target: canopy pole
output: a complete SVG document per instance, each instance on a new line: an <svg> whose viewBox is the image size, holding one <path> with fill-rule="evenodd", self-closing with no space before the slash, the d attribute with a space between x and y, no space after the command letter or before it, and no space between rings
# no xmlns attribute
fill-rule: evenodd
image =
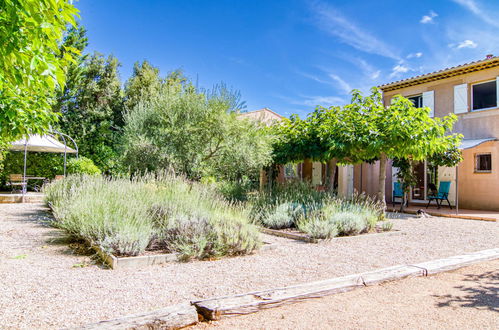
<svg viewBox="0 0 499 330"><path fill-rule="evenodd" d="M25 138L24 158L23 176L22 193L22 200L24 203L24 195L26 194L27 186L26 178L27 166L27 138Z"/></svg>
<svg viewBox="0 0 499 330"><path fill-rule="evenodd" d="M62 134L60 134L60 135L63 140L65 149L64 150L64 169L63 174L65 178L66 175L66 169L67 153L67 147L66 140Z"/></svg>
<svg viewBox="0 0 499 330"><path fill-rule="evenodd" d="M459 192L458 185L458 166L460 165L456 165L456 186L455 190L456 192L455 203L456 215L460 214L459 213L459 201L458 190Z"/></svg>

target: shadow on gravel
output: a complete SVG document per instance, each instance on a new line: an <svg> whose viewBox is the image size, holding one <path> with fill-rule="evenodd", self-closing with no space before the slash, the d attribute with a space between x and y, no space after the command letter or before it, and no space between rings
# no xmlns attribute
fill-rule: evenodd
<svg viewBox="0 0 499 330"><path fill-rule="evenodd" d="M463 285L454 287L464 293L461 295L453 295L433 296L442 301L437 303L437 307L465 307L479 309L485 309L496 312L499 312L499 270L494 270L479 275L473 274L466 274L463 281L468 282L479 283L479 286L469 286Z"/></svg>

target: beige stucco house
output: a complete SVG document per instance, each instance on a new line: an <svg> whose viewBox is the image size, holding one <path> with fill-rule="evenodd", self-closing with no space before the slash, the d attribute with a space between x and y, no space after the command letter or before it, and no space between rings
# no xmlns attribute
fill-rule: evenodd
<svg viewBox="0 0 499 330"><path fill-rule="evenodd" d="M410 202L414 204L427 203L428 185L432 183L438 185L438 181L451 181L450 198L451 204L456 205L456 193L460 208L491 210L499 210L499 57L489 56L485 59L382 85L384 104L389 105L393 97L399 94L410 99L419 107L426 106L430 108L433 116L440 117L453 113L459 118L454 127L454 131L463 134L464 138L460 147L463 153L464 159L456 168L433 167L425 162L418 164L415 169L419 182L410 192ZM378 165L363 164L349 167L343 171L353 179L347 183L355 190L374 194L377 189ZM388 166L386 188L388 202L390 202L397 169Z"/></svg>

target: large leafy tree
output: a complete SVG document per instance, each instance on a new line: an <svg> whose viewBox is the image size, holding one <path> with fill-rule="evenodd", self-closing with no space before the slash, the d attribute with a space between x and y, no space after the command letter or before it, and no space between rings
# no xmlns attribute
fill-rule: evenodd
<svg viewBox="0 0 499 330"><path fill-rule="evenodd" d="M77 49L65 48L63 53L59 48L59 43L67 26L74 24L77 11L67 0L0 0L0 143L7 143L29 133L44 133L55 120L56 116L51 107L53 98L57 90L63 87L65 82L65 69L72 60L72 55L77 53Z"/></svg>
<svg viewBox="0 0 499 330"><path fill-rule="evenodd" d="M458 134L451 134L452 127L457 119L453 114L440 118L430 118L430 109L426 107L417 109L411 101L398 95L388 107L383 104L381 93L378 88L373 88L370 95L365 97L358 91L353 91L352 103L343 108L337 131L339 141L348 141L350 153L352 163L375 159L379 159L379 182L378 199L385 203L385 193L386 169L388 159L410 159L414 161L419 161L437 155L442 155L456 149L462 136Z"/></svg>
<svg viewBox="0 0 499 330"><path fill-rule="evenodd" d="M238 110L233 108L233 104L240 104L237 99L238 95L222 88L211 91L199 91L184 77L174 72L163 81L155 94L142 93L143 96L133 108L127 110L125 117L125 163L134 172L153 171L170 168L192 179L199 179L206 176L213 176L224 179L237 179L244 175L257 174L262 165L266 165L270 157L270 145L264 131L257 123L237 118ZM126 88L130 89L131 83Z"/></svg>
<svg viewBox="0 0 499 330"><path fill-rule="evenodd" d="M120 138L123 125L123 94L118 71L119 63L115 57L111 56L105 57L98 52L84 59L80 65L70 72L74 74L71 78L72 86L61 95L57 108L62 115L58 127L65 133L70 135L76 140L81 154L93 160L98 167L105 173L113 173L119 170L119 156Z"/></svg>

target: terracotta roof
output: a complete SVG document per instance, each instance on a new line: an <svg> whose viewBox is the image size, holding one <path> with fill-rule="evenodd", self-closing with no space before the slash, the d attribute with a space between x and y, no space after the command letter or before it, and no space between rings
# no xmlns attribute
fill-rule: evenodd
<svg viewBox="0 0 499 330"><path fill-rule="evenodd" d="M240 118L248 118L260 121L269 124L274 121L278 120L278 121L283 119L284 117L271 110L267 108L263 108L261 109L242 113L237 116Z"/></svg>
<svg viewBox="0 0 499 330"><path fill-rule="evenodd" d="M391 91L407 87L421 84L451 77L499 66L499 56L493 56L485 59L447 68L437 71L389 83L378 86L383 92Z"/></svg>

